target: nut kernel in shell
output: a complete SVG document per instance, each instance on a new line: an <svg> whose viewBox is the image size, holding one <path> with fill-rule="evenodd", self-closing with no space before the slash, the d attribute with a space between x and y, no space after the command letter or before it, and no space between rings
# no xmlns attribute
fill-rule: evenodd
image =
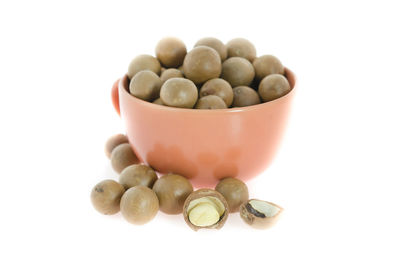
<svg viewBox="0 0 400 265"><path fill-rule="evenodd" d="M283 210L283 208L271 202L264 201L256 199L251 199L244 203L240 207L240 215L243 220L248 224L253 227L259 229L265 229L270 227L274 225L280 216Z"/></svg>
<svg viewBox="0 0 400 265"><path fill-rule="evenodd" d="M214 190L210 189L199 189L189 195L184 204L183 211L184 218L186 223L195 231L202 228L213 229L211 228L219 229L223 226L227 219L229 212L229 207L224 197L218 192Z"/></svg>

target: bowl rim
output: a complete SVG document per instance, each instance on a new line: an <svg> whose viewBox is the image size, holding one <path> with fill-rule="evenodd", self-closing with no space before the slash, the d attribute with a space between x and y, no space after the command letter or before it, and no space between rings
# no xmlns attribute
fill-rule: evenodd
<svg viewBox="0 0 400 265"><path fill-rule="evenodd" d="M270 106L277 104L291 96L294 92L296 87L297 79L295 75L289 68L285 67L285 77L288 73L292 78L293 84L291 84L292 88L287 94L281 97L274 100L254 105L242 107L238 107L222 109L196 109L180 108L155 104L135 97L130 94L125 84L128 77L126 73L120 80L118 86L119 97L123 96L128 98L138 104L144 105L151 108L158 109L167 110L173 112L199 113L203 114L208 113L234 113L241 112L250 111L263 108L267 108Z"/></svg>

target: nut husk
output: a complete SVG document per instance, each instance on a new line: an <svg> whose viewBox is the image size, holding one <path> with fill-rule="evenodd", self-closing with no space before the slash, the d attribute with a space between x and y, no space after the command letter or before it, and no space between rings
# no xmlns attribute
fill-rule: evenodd
<svg viewBox="0 0 400 265"><path fill-rule="evenodd" d="M244 203L240 207L240 215L244 222L245 222L254 228L259 229L265 229L270 227L274 225L280 216L283 210L283 208L271 202L264 201L256 199L251 199Z"/></svg>
<svg viewBox="0 0 400 265"><path fill-rule="evenodd" d="M212 189L207 189L203 188L205 189L200 189L193 192L189 195L185 201L183 208L183 214L185 222L187 223L189 227L196 231L199 229L220 229L225 223L228 217L229 213L229 208L228 204L223 195L216 191ZM223 213L220 209L216 209L220 215L219 220L215 223L210 225L204 226L198 226L192 223L189 218L190 210L191 202L200 199L206 198L209 197L214 198L223 204Z"/></svg>

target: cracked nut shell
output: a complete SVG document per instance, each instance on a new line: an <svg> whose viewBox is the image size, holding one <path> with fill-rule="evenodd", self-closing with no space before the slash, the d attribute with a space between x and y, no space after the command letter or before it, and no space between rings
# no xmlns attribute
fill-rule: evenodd
<svg viewBox="0 0 400 265"><path fill-rule="evenodd" d="M226 178L221 179L219 183L216 185L215 190L221 193L224 197L228 203L231 214L233 212L238 212L241 204L247 201L248 201L249 197L248 189L245 183L239 179L230 177L226 177Z"/></svg>
<svg viewBox="0 0 400 265"><path fill-rule="evenodd" d="M276 223L282 212L283 208L271 202L264 201L256 199L251 199L244 203L240 207L240 215L244 222L245 222L254 228L261 229L265 229L270 227Z"/></svg>
<svg viewBox="0 0 400 265"><path fill-rule="evenodd" d="M220 229L225 223L228 217L229 213L229 207L227 202L223 195L216 191L212 189L200 189L193 192L189 195L185 201L183 208L183 214L185 222L187 223L189 227L196 231L199 229ZM211 212L212 216L209 215L209 218L213 218L216 211L219 215L219 217L216 223L203 225L199 225L193 224L190 218L191 212L197 207L201 208L200 211L210 209L209 207L205 208L205 204L210 206L210 199L215 203L212 203L216 206L214 211ZM196 217L198 218L205 214L201 212L198 215L196 212ZM197 201L195 205L192 203Z"/></svg>
<svg viewBox="0 0 400 265"><path fill-rule="evenodd" d="M119 212L120 208L120 202L121 198L125 191L124 187L116 181L112 180L105 180L95 185L91 192L91 201L95 209L99 212L106 215L111 215Z"/></svg>

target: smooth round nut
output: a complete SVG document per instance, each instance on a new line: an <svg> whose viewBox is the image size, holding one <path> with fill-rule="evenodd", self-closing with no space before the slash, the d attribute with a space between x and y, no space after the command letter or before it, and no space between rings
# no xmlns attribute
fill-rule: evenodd
<svg viewBox="0 0 400 265"><path fill-rule="evenodd" d="M251 42L246 39L242 38L235 38L228 42L226 45L228 53L228 58L231 57L242 57L250 61L251 63L256 57L256 51L255 47Z"/></svg>
<svg viewBox="0 0 400 265"><path fill-rule="evenodd" d="M160 97L163 103L168 106L182 108L192 108L196 103L198 96L198 91L196 85L191 81L187 79L183 78L170 78L162 85L160 93Z"/></svg>
<svg viewBox="0 0 400 265"><path fill-rule="evenodd" d="M125 191L124 187L120 184L113 180L105 180L95 185L91 192L91 201L95 209L99 212L106 215L110 215L119 212L120 208L120 202L121 198Z"/></svg>
<svg viewBox="0 0 400 265"><path fill-rule="evenodd" d="M272 55L264 55L257 58L253 61L253 65L255 70L256 76L257 79L260 80L267 76L271 74L279 74L283 75L284 73L284 67L278 58Z"/></svg>
<svg viewBox="0 0 400 265"><path fill-rule="evenodd" d="M283 208L271 202L264 201L256 199L251 199L244 203L240 207L240 215L243 221L254 228L259 229L265 229L270 227L276 223L280 216L283 210Z"/></svg>
<svg viewBox="0 0 400 265"><path fill-rule="evenodd" d="M203 97L198 100L195 107L197 109L223 109L227 108L226 104L225 103L220 97L213 95L209 95L204 97Z"/></svg>
<svg viewBox="0 0 400 265"><path fill-rule="evenodd" d="M157 175L155 171L150 167L142 164L138 164L136 165L131 165L125 168L121 173L119 177L119 183L124 186L125 189L128 189L132 187L141 185L144 186L151 188L156 180L157 180Z"/></svg>
<svg viewBox="0 0 400 265"><path fill-rule="evenodd" d="M231 86L226 80L219 78L215 78L210 80L209 80L205 83L203 85L200 90L199 94L200 98L210 95L214 95L220 97L225 103L228 108L232 103L233 101L233 91Z"/></svg>
<svg viewBox="0 0 400 265"><path fill-rule="evenodd" d="M130 93L134 96L143 100L148 101L152 101L157 98L158 98L160 93L160 89L162 84L160 77L153 72L148 70L144 70L139 72L131 79L129 87Z"/></svg>
<svg viewBox="0 0 400 265"><path fill-rule="evenodd" d="M155 100L151 103L153 103L159 105L164 105L164 106L166 105L162 102L161 98L159 98Z"/></svg>
<svg viewBox="0 0 400 265"><path fill-rule="evenodd" d="M121 173L122 170L131 165L139 163L139 160L133 151L129 143L125 143L119 145L115 147L111 154L111 164L113 168L117 173Z"/></svg>
<svg viewBox="0 0 400 265"><path fill-rule="evenodd" d="M157 196L159 200L160 206L161 211L167 214L177 214L182 213L183 205L186 199L193 190L193 188L189 180L182 176L175 174L167 174L158 179L154 184L153 189Z"/></svg>
<svg viewBox="0 0 400 265"><path fill-rule="evenodd" d="M223 196L218 192L214 190L210 189L200 189L193 192L189 195L185 201L183 209L183 214L185 222L189 225L189 227L196 231L203 228L210 229L220 229L225 223L227 219L229 212L229 207L227 202Z"/></svg>
<svg viewBox="0 0 400 265"><path fill-rule="evenodd" d="M281 97L287 94L292 90L288 81L283 75L277 74L272 74L267 76L260 82L258 92L260 96L264 103L265 102L270 101Z"/></svg>
<svg viewBox="0 0 400 265"><path fill-rule="evenodd" d="M168 79L175 78L182 78L184 77L181 71L177 69L173 68L169 68L171 69L167 69L162 73L160 78L162 83L165 83Z"/></svg>
<svg viewBox="0 0 400 265"><path fill-rule="evenodd" d="M183 63L183 68L185 77L191 80L196 84L200 84L205 82L210 79L219 77L221 70L221 60L219 54L213 49L209 47L203 46L199 46L191 50L186 56Z"/></svg>
<svg viewBox="0 0 400 265"><path fill-rule="evenodd" d="M128 139L125 135L121 134L116 134L108 139L105 145L105 153L108 158L110 158L112 150L117 146L124 143L128 143Z"/></svg>
<svg viewBox="0 0 400 265"><path fill-rule="evenodd" d="M185 44L179 39L171 37L167 37L159 41L157 45L155 50L156 56L163 66L168 68L173 67L178 67L182 64L187 52Z"/></svg>
<svg viewBox="0 0 400 265"><path fill-rule="evenodd" d="M222 65L222 69L221 78L229 82L232 87L241 86L249 86L252 82L255 76L255 72L252 64L247 60L243 58L239 57L233 57L226 60Z"/></svg>
<svg viewBox="0 0 400 265"><path fill-rule="evenodd" d="M227 177L228 178L224 178L216 185L215 190L221 193L227 201L227 202L229 206L230 212L238 212L239 210L240 205L245 202L249 199L249 196L248 189L245 183L238 179L237 178Z"/></svg>
<svg viewBox="0 0 400 265"><path fill-rule="evenodd" d="M130 79L132 79L134 75L140 71L145 70L149 70L159 75L161 70L161 66L158 60L154 57L150 55L139 55L132 60L128 68L128 72L127 74Z"/></svg>
<svg viewBox="0 0 400 265"><path fill-rule="evenodd" d="M258 93L253 89L249 87L245 86L238 86L233 89L234 97L233 103L232 106L235 107L243 107L247 106L254 105L261 103Z"/></svg>
<svg viewBox="0 0 400 265"><path fill-rule="evenodd" d="M224 43L222 42L218 39L211 37L205 37L207 38L203 38L196 42L197 43L193 46L195 47L202 46L206 46L212 48L217 51L220 56L222 62L223 61L227 58L227 49Z"/></svg>
<svg viewBox="0 0 400 265"><path fill-rule="evenodd" d="M136 225L141 225L146 223L152 220L156 215L159 209L159 204L158 199L156 195L153 190L145 186L137 186L129 189L125 192L121 199L120 207L123 217L129 222Z"/></svg>

